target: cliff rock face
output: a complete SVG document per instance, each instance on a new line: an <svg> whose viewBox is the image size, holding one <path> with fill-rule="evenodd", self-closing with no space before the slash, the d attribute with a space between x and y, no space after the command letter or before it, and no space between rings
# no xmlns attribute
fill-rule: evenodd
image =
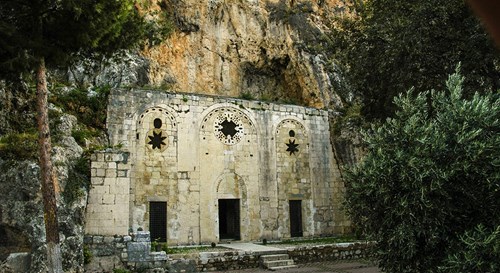
<svg viewBox="0 0 500 273"><path fill-rule="evenodd" d="M176 30L170 38L161 45L144 50L143 54L149 61L148 77L151 85L163 85L175 90L194 93L213 94L237 97L245 94L256 99L288 102L321 108L341 106L342 102L334 89L336 75L331 74L331 65L327 57L323 54L315 52L328 28L325 21L335 15L339 15L343 9L343 1L337 0L324 1L318 0L309 1L277 0L236 0L232 1L216 0L207 1L187 0L166 0L175 21Z"/></svg>
<svg viewBox="0 0 500 273"><path fill-rule="evenodd" d="M0 263L5 260L10 253L25 252L30 252L27 266L30 272L46 272L46 258L45 231L39 169L37 162L29 160L20 161L16 160L4 160L0 159L0 212ZM61 190L58 197L58 208L59 226L63 259L63 265L65 272L83 272L83 227L87 193L83 188L71 184L74 179L70 174L72 162L82 154L82 149L70 135L72 129L76 124L76 117L69 115L62 115L57 130L61 132L59 141L54 145L52 158L54 163L54 168ZM75 191L73 200L69 201L63 191ZM0 267L0 272L12 272L7 268Z"/></svg>

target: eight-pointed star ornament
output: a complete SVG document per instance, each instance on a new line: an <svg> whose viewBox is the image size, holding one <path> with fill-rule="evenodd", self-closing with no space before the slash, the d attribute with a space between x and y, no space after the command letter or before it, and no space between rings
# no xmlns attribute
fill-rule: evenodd
<svg viewBox="0 0 500 273"><path fill-rule="evenodd" d="M297 148L299 145L300 144L295 144L295 139L290 139L288 144L287 142L286 144L288 147L286 151L290 153L290 155L294 154L300 150Z"/></svg>
<svg viewBox="0 0 500 273"><path fill-rule="evenodd" d="M147 143L152 145L151 149L152 148L154 150L156 148L161 150L162 149L162 145L166 145L167 144L163 141L168 137L162 135L163 132L160 130L154 130L152 133L153 134L148 136L148 138L151 140ZM157 131L159 132L157 133L156 131Z"/></svg>

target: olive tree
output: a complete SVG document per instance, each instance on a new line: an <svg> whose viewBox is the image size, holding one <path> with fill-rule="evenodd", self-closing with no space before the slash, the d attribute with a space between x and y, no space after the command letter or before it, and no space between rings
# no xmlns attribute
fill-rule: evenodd
<svg viewBox="0 0 500 273"><path fill-rule="evenodd" d="M465 79L457 72L447 78L445 91L432 90L420 93L411 90L393 99L396 109L395 116L363 133L368 153L363 161L349 171L346 180L346 206L355 226L369 238L376 241L377 254L381 267L388 272L436 272L445 265L450 266L447 257L457 257L455 251L463 248L464 239L480 226L482 230L497 231L500 224L500 98L498 93L476 94L470 99L462 99L462 85ZM500 236L482 236L499 240ZM494 259L487 262L495 263Z"/></svg>

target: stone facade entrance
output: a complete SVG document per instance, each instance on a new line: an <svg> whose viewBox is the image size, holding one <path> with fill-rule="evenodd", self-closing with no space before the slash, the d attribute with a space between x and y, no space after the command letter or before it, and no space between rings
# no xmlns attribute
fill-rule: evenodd
<svg viewBox="0 0 500 273"><path fill-rule="evenodd" d="M245 241L288 238L294 236L316 236L340 233L348 226L339 207L338 193L344 191L330 142L328 112L310 108L236 99L171 93L160 91L115 89L110 96L107 124L111 144L115 149L96 153L92 158L92 182L87 213L86 233L92 235L124 235L139 228L150 231L161 239L164 233L170 244L193 244L217 242L226 238ZM158 206L165 206L164 213Z"/></svg>
<svg viewBox="0 0 500 273"><path fill-rule="evenodd" d="M218 199L219 221L219 239L226 239L239 240L240 238L240 199Z"/></svg>

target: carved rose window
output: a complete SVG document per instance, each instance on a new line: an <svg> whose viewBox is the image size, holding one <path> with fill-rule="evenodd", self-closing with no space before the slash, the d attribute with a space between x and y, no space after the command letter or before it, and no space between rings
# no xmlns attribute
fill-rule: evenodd
<svg viewBox="0 0 500 273"><path fill-rule="evenodd" d="M225 111L217 115L214 122L214 132L216 137L223 143L228 145L232 145L240 142L244 134L244 128L242 118L240 113L231 111Z"/></svg>

